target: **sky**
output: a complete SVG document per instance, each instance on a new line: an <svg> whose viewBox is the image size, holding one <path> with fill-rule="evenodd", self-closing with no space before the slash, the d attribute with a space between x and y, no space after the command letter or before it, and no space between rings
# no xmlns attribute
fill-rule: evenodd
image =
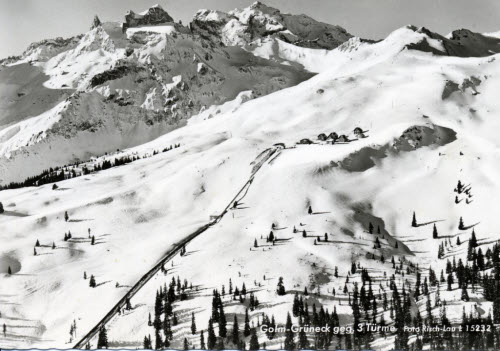
<svg viewBox="0 0 500 351"><path fill-rule="evenodd" d="M408 24L423 26L442 34L447 34L455 29L466 28L479 32L500 32L500 0L264 0L265 4L278 8L283 12L298 14L303 13L320 21L342 26L353 35L371 39L379 39L396 29ZM215 9L225 11L250 5L255 0L0 0L0 58L21 53L32 42L60 36L67 37L86 32L90 27L93 17L97 14L102 21L121 21L127 10L142 11L158 3L175 19L187 24L198 9Z"/></svg>

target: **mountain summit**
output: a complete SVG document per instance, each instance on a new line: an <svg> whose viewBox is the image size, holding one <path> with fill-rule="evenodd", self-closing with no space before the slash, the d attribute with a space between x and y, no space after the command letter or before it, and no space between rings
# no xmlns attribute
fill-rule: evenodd
<svg viewBox="0 0 500 351"><path fill-rule="evenodd" d="M124 30L131 27L135 27L147 25L155 25L167 23L175 21L173 19L160 5L156 4L147 10L138 14L137 14L130 9L125 16L125 21L122 26Z"/></svg>
<svg viewBox="0 0 500 351"><path fill-rule="evenodd" d="M220 39L226 45L239 45L244 46L265 38L277 38L281 40L301 47L331 49L335 48L352 37L345 29L339 26L319 22L306 15L299 15L283 14L277 9L268 6L260 2L256 2L244 9L236 9L227 13L209 10L201 10L196 13L191 24L192 30L205 36Z"/></svg>

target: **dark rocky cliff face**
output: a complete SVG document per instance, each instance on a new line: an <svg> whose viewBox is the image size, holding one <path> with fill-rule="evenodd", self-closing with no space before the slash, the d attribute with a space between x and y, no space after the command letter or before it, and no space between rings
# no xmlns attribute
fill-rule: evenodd
<svg viewBox="0 0 500 351"><path fill-rule="evenodd" d="M414 26L409 26L409 28L417 32L425 34L429 39L433 39L439 41L443 47L444 51L439 50L431 46L426 39L425 39L418 43L409 45L407 46L408 48L427 52L431 52L436 55L444 55L460 57L485 57L496 53L500 53L500 39L473 32L467 29L456 30L452 32L450 38L448 38L432 31L424 27L418 28Z"/></svg>

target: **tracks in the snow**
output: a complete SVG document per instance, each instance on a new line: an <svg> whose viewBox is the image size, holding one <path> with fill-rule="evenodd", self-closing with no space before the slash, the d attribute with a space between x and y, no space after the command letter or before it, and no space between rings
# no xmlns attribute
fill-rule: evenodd
<svg viewBox="0 0 500 351"><path fill-rule="evenodd" d="M265 163L274 155L280 150L276 148L269 148L260 154L254 162L250 177L219 215L213 220L199 228L174 245L159 262L140 278L139 280L115 305L79 342L74 345L73 349L83 349L96 336L100 329L106 325L126 304L127 299L129 300L168 262L179 253L183 247L195 238L220 221L235 201L239 201L245 196L257 173Z"/></svg>

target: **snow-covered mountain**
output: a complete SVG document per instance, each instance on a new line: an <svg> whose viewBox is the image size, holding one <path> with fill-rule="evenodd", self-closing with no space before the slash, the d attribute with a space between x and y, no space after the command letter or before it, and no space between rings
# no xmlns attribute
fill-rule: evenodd
<svg viewBox="0 0 500 351"><path fill-rule="evenodd" d="M331 49L335 48L352 37L345 29L341 27L319 22L306 15L299 15L283 14L277 9L268 6L260 2L256 2L246 9L236 9L227 13L214 10L201 10L197 12L191 24L191 30L207 38L216 41L221 41L226 45L232 45L245 46L266 39L275 38L301 47Z"/></svg>
<svg viewBox="0 0 500 351"><path fill-rule="evenodd" d="M230 46L206 40L188 28L174 22L167 12L158 5L140 14L128 11L123 24L106 22L94 19L91 30L83 35L68 39L47 40L31 45L16 62L10 62L1 68L0 75L7 78L2 83L3 98L0 102L0 110L4 112L0 120L0 182L4 184L34 175L47 168L87 159L91 156L144 143L185 124L187 119L208 107L233 100L242 92L251 91L249 97L254 98L291 86L310 78L312 74L299 65L286 65L258 57L238 46ZM48 150L58 149L57 154Z"/></svg>
<svg viewBox="0 0 500 351"><path fill-rule="evenodd" d="M239 348L232 340L233 319L240 323L239 339L269 349L289 348L290 334L279 332L274 336L258 328L268 317L284 327L288 315L295 326L305 322L304 306L296 310L295 296L308 303L307 313L313 325L324 323L326 310L337 313L327 321L345 327L355 324L353 307L355 289L365 297L360 320L395 326L400 317L440 324L444 314L453 325L461 323L463 309L475 319L499 314L486 290L485 276L498 268L498 251L491 252L498 239L500 222L494 200L500 193L499 143L496 133L500 103L496 97L500 87L499 35L458 31L446 37L415 26L402 27L376 43L353 37L331 50L302 47L273 36L239 47L213 41L215 29L205 37L177 24L122 28L118 24L102 23L80 38L77 45L41 63L4 66L0 74L21 65L43 69L43 87L51 91L72 93L70 97L54 96L51 109L3 128L1 152L12 155L4 164L6 175L27 169L27 161L48 159L53 166L61 166L56 155L77 153L69 147L76 145L87 151L88 161L57 169L44 177L71 178L52 184L0 191L4 212L0 216L0 313L7 330L0 346L49 348L96 347L104 325L110 348L141 348L151 335L152 347L201 348L201 330L207 343L211 323L218 338L224 322L214 317L213 306L224 312L229 336L216 339L228 348ZM364 349L391 350L407 339L414 345L449 341L410 333L374 332L367 336L331 336L330 346L349 350L349 342L361 343ZM294 341L325 348L325 339L313 332L292 335ZM166 134L155 116L174 117L177 110L185 120ZM102 155L97 153L121 140L140 145ZM151 140L145 137L147 126L137 126L137 119L150 120L159 137ZM470 349L486 349L488 338L470 338ZM464 268L448 268L447 260L468 266L464 285ZM216 100L213 90L233 92L226 99ZM265 8L257 3L242 13ZM10 143L9 135L18 135L19 144ZM265 75L287 80L282 85ZM473 233L478 245L467 244ZM243 331L247 314L249 334ZM429 268L439 276L434 283ZM222 296L213 300L215 288ZM34 148L44 156L32 156ZM174 298L167 297L172 284ZM96 287L89 287L92 275ZM162 309L172 307L172 315Z"/></svg>

